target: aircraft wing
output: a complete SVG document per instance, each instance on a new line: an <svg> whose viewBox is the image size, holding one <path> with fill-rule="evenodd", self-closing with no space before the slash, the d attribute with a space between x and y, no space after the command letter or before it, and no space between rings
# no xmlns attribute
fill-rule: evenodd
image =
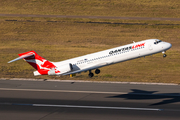
<svg viewBox="0 0 180 120"><path fill-rule="evenodd" d="M60 75L67 75L79 73L86 71L87 71L99 68L103 66L105 66L109 64L108 62L103 62L105 63L96 64L90 67L83 69L70 72L62 74Z"/></svg>

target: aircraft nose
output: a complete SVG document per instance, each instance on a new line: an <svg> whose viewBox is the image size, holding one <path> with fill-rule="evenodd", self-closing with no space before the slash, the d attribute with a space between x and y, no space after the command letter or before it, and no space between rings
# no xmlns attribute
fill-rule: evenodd
<svg viewBox="0 0 180 120"><path fill-rule="evenodd" d="M171 43L166 42L163 44L163 48L167 50L171 48L172 47Z"/></svg>
<svg viewBox="0 0 180 120"><path fill-rule="evenodd" d="M171 43L167 43L167 47L169 50L172 46L172 44Z"/></svg>

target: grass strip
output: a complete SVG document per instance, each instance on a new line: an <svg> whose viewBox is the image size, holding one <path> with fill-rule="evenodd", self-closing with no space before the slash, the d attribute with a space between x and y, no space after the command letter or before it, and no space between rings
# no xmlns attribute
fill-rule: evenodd
<svg viewBox="0 0 180 120"><path fill-rule="evenodd" d="M165 41L172 43L172 47L167 53L167 58L163 59L162 54L158 54L151 56L147 56L145 59L141 58L117 64L101 68L101 72L99 75L95 75L92 79L88 78L87 73L78 74L73 79L83 80L106 81L116 81L139 82L147 82L176 83L180 83L179 76L180 63L179 62L180 57L179 53L180 49L179 32L180 27L178 21L174 24L166 21L162 22L158 21L119 21L120 22L129 24L108 24L111 23L118 22L117 20L112 21L108 20L96 20L94 19L89 22L88 23L89 19L58 19L34 18L30 19L26 18L12 18L17 21L7 21L7 18L3 17L0 20L1 29L0 34L0 54L1 58L0 63L0 74L1 78L11 78L15 77L26 78L61 79L69 79L69 76L58 77L54 76L42 76L34 77L32 73L35 70L25 62L21 60L8 65L7 62L17 57L17 54L31 50L35 50L38 54L47 59L51 61L59 61L107 49L127 44L132 43L132 41L138 41L147 39L152 38L158 38ZM60 22L47 22L50 20L55 20ZM30 21L35 20L32 22ZM137 23L139 24L132 24Z"/></svg>

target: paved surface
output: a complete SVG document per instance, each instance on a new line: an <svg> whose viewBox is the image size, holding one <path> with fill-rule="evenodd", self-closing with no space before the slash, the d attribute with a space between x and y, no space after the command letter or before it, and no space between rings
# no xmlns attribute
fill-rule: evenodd
<svg viewBox="0 0 180 120"><path fill-rule="evenodd" d="M75 120L107 120L111 119L114 120L118 119L135 120L150 120L154 119L159 120L163 119L164 120L179 120L180 116L180 86L176 85L144 85L108 83L98 83L70 82L61 82L39 81L29 81L7 80L0 80L0 118L3 120L33 120Z"/></svg>
<svg viewBox="0 0 180 120"><path fill-rule="evenodd" d="M163 20L176 21L180 21L180 18L160 18L144 17L122 17L106 16L85 16L69 15L38 15L22 14L0 14L0 16L7 17L45 17L52 18L50 17L55 18L53 17L58 18L85 18L100 19L117 19L132 20Z"/></svg>

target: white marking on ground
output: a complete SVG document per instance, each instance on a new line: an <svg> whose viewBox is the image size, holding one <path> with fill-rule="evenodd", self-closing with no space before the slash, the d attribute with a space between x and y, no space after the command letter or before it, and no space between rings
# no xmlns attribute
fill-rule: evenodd
<svg viewBox="0 0 180 120"><path fill-rule="evenodd" d="M37 106L48 107L58 107L73 108L84 108L99 109L109 109L124 110L139 110L154 111L162 111L163 109L149 108L138 108L124 107L115 107L101 106L86 106L72 105L56 105L42 104L33 104L33 106Z"/></svg>
<svg viewBox="0 0 180 120"><path fill-rule="evenodd" d="M85 82L86 84L86 82L95 83L108 83L123 84L139 84L142 85L140 84L145 85L178 85L180 84L170 83L155 83L141 82L119 82L113 81L115 82L111 81L92 81L78 80L62 80L48 79L41 79L27 78L0 78L0 80L18 80L33 81L43 81L58 82L83 82L81 83Z"/></svg>
<svg viewBox="0 0 180 120"><path fill-rule="evenodd" d="M0 90L4 90L15 91L28 91L43 92L62 92L77 93L90 93L105 94L128 94L128 92L109 92L95 91L80 91L66 90L52 90L38 89L21 89L7 88L0 88Z"/></svg>
<svg viewBox="0 0 180 120"><path fill-rule="evenodd" d="M180 96L180 94L178 93L174 94L162 93L153 94L145 93L138 93L124 92L109 92L95 91L80 91L66 90L52 90L38 89L21 89L7 88L0 88L0 90L13 91L26 91L41 92L59 92L74 93L86 93L90 94L88 93L101 94L116 94L120 95L121 94L136 95L142 95L157 96Z"/></svg>
<svg viewBox="0 0 180 120"><path fill-rule="evenodd" d="M0 105L8 105L23 106L27 106L42 107L56 107L71 108L79 108L94 109L106 109L121 110L136 110L151 111L163 111L163 109L153 108L140 108L124 107L119 107L103 106L88 106L72 105L61 105L45 104L31 104L27 103L29 104L25 103L0 103Z"/></svg>

